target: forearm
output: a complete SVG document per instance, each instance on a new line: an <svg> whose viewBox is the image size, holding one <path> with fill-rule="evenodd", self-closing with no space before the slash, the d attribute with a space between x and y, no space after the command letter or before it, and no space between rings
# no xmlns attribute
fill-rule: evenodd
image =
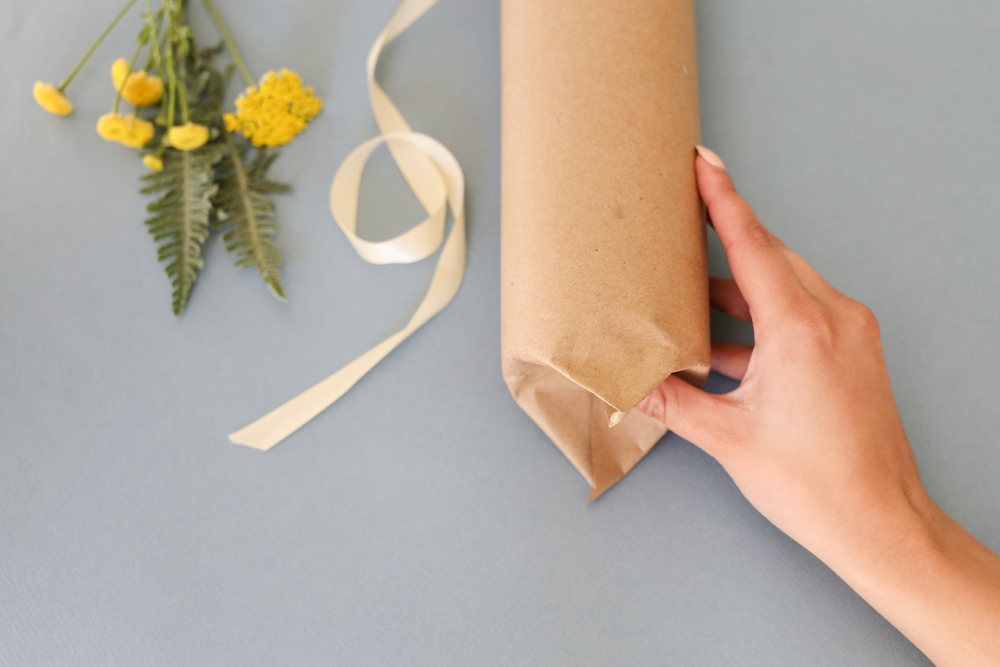
<svg viewBox="0 0 1000 667"><path fill-rule="evenodd" d="M1000 666L1000 559L928 499L925 507L888 518L881 537L870 535L824 560L875 609L906 636L939 667Z"/></svg>

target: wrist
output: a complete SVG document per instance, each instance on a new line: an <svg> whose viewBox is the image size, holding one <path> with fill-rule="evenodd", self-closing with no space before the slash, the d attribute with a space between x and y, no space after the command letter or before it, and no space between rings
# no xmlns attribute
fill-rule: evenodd
<svg viewBox="0 0 1000 667"><path fill-rule="evenodd" d="M851 506L841 506L835 529L828 531L828 537L814 553L864 597L868 597L862 590L880 589L919 575L922 570L941 566L942 551L939 545L949 528L950 519L933 501L920 486L913 492L901 492L891 497L857 498Z"/></svg>
<svg viewBox="0 0 1000 667"><path fill-rule="evenodd" d="M949 517L929 499L917 505L907 502L893 508L882 507L866 515L852 537L839 542L826 561L830 567L867 600L892 594L894 590L905 587L915 578L922 577L946 565L946 552L940 547L948 530Z"/></svg>
<svg viewBox="0 0 1000 667"><path fill-rule="evenodd" d="M822 559L853 589L940 667L996 665L1000 652L1000 559L942 510L924 492L920 501L884 514L870 523L876 530L863 532L862 537Z"/></svg>
<svg viewBox="0 0 1000 667"><path fill-rule="evenodd" d="M868 485L847 492L814 494L813 502L800 503L787 526L775 521L778 526L828 566L867 600L869 591L910 573L916 568L926 567L937 558L936 537L944 513L934 504L917 479L915 484L897 485L891 490ZM838 497L838 502L829 502L834 497Z"/></svg>

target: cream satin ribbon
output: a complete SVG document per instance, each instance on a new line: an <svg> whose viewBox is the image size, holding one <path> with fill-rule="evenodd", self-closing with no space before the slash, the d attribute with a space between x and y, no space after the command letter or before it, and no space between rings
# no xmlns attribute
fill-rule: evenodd
<svg viewBox="0 0 1000 667"><path fill-rule="evenodd" d="M373 264L412 263L428 257L441 246L444 234L447 207L452 208L454 223L441 252L428 292L405 327L324 380L228 437L232 442L267 451L332 404L400 343L447 305L455 295L463 279L466 257L464 206L464 174L452 153L434 138L412 131L397 108L374 79L374 73L381 50L435 4L438 0L404 0L371 48L366 62L370 103L381 134L361 144L344 159L333 180L330 193L330 207L334 218L360 256ZM428 214L426 219L397 237L381 242L368 241L357 236L357 202L364 167L373 150L382 143L386 145L407 182Z"/></svg>

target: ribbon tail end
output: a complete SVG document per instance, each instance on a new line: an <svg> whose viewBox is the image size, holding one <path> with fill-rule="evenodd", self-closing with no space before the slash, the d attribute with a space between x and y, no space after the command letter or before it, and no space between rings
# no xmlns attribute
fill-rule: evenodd
<svg viewBox="0 0 1000 667"><path fill-rule="evenodd" d="M247 429L245 428L228 435L228 437L231 443L245 446L256 449L260 451L266 451L281 441L263 441L260 437L255 438L252 433L247 433Z"/></svg>

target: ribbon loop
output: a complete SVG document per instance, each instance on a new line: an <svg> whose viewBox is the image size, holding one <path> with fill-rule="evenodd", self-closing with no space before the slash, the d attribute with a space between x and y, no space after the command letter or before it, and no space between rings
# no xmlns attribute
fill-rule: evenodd
<svg viewBox="0 0 1000 667"><path fill-rule="evenodd" d="M430 162L425 166L421 166L422 173L414 191L421 191L421 200L429 215L425 220L392 239L380 242L372 242L357 236L357 203L362 174L365 164L375 149L382 143L400 145L408 143L407 138L414 133L394 133L373 138L358 146L344 161L334 177L330 194L330 206L333 217L361 257L373 264L409 263L421 260L432 254L440 247L444 234L447 200L446 185L437 168Z"/></svg>
<svg viewBox="0 0 1000 667"><path fill-rule="evenodd" d="M432 137L412 131L399 111L375 80L374 73L382 48L400 34L435 4L438 0L404 0L389 23L375 41L367 59L369 99L381 134L359 145L343 160L331 184L330 205L333 217L359 255L373 264L410 263L426 258L443 245L428 291L405 327L322 381L230 436L232 442L264 450L269 449L306 423L338 399L401 342L445 307L458 291L464 275L466 256L464 208L464 175L458 162L449 150ZM357 203L364 166L374 150L382 143L386 145L408 184L429 216L399 236L381 242L368 241L357 235ZM446 210L451 207L455 223L444 241Z"/></svg>

